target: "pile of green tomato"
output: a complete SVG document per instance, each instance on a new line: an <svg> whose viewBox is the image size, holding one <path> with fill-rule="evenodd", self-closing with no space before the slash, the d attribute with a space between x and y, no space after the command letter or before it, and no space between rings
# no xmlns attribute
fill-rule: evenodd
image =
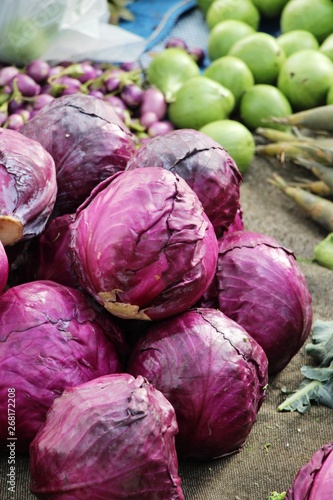
<svg viewBox="0 0 333 500"><path fill-rule="evenodd" d="M168 103L168 116L176 128L192 128L206 133L226 148L236 161L242 173L246 172L252 161L255 151L254 133L258 127L266 127L283 129L283 125L271 122L270 118L287 116L295 112L333 103L333 0L196 0L209 31L206 51L209 62L202 71L189 54L179 48L168 48L153 57L147 69L148 81L162 90ZM264 31L265 23L273 21L278 26L277 35Z"/></svg>

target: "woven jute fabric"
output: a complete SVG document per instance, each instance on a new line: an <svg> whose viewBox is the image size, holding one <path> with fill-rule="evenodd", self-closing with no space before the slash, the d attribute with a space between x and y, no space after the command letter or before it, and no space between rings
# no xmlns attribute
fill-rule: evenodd
<svg viewBox="0 0 333 500"><path fill-rule="evenodd" d="M270 379L266 398L258 414L256 422L242 450L234 455L205 463L181 462L179 468L186 500L266 500L272 491L284 492L292 483L294 477L299 468L310 459L313 453L324 444L333 440L333 410L320 406L312 406L310 412L302 415L296 412L277 412L277 406L285 399L284 390L295 390L302 379L301 366L310 362L303 347L283 371ZM293 251L298 259L299 265L305 277L313 299L314 319L333 320L333 271L328 270L312 262L314 246L326 236L327 232L309 219L298 206L268 181L275 172L290 180L305 176L300 167L256 156L244 178L241 188L241 201L244 217L245 229L263 233L273 237L279 242ZM7 490L8 458L6 451L1 457L0 468L0 488L2 500L13 499L26 500L35 498L29 493L29 458L16 456L16 494L12 497Z"/></svg>

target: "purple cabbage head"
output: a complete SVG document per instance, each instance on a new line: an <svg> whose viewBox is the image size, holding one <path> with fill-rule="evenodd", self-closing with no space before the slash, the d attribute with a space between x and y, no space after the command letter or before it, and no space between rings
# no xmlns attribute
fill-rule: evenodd
<svg viewBox="0 0 333 500"><path fill-rule="evenodd" d="M193 305L205 291L214 276L217 259L217 240L212 226L196 194L180 176L162 168L150 167L121 172L100 184L92 193L89 199L80 207L72 224L70 249L74 270L79 279L79 284L111 313L125 319L155 320L169 317L185 310Z"/></svg>
<svg viewBox="0 0 333 500"><path fill-rule="evenodd" d="M54 207L57 193L56 173L54 161L49 153L35 140L25 137L16 131L2 128L0 132L0 183L1 187L0 202L0 240L4 246L12 245L21 240L35 237L44 229Z"/></svg>
<svg viewBox="0 0 333 500"><path fill-rule="evenodd" d="M0 445L5 446L7 435L7 416L8 388L13 388L16 396L16 428L17 446L21 451L26 452L30 443L44 420L45 416L55 397L59 396L66 387L77 385L102 375L122 371L121 332L111 316L104 311L93 307L82 292L48 281L35 281L10 288L0 296L0 429Z"/></svg>
<svg viewBox="0 0 333 500"><path fill-rule="evenodd" d="M176 440L178 456L199 460L213 459L239 451L242 447L256 420L257 414L265 395L265 387L268 380L266 354L253 338L240 326L218 310L206 308L197 308L153 324L137 342L132 349L126 370L134 376L141 375L161 391L175 408L179 431Z"/></svg>
<svg viewBox="0 0 333 500"><path fill-rule="evenodd" d="M243 211L241 206L240 204L237 210L233 221L231 223L225 232L220 236L222 237L226 234L237 231L241 231L244 230Z"/></svg>
<svg viewBox="0 0 333 500"><path fill-rule="evenodd" d="M292 485L288 490L286 494L285 500L329 500L332 498L333 488L333 441L324 445L314 453L308 463L302 466L297 473Z"/></svg>
<svg viewBox="0 0 333 500"><path fill-rule="evenodd" d="M66 389L60 397L56 398L44 424L30 446L31 472L31 490L39 499L56 500L83 500L136 499L183 500L180 478L178 474L178 460L175 448L175 435L177 431L177 424L174 410L165 397L141 376L136 378L125 373L101 377L76 387Z"/></svg>
<svg viewBox="0 0 333 500"><path fill-rule="evenodd" d="M293 253L278 243L275 239L263 234L247 231L238 231L222 237L219 241L219 250L216 274L211 286L215 286L215 293L217 297L219 309L232 319L241 325L263 348L268 358L270 375L276 374L285 367L302 346L310 333L313 319L312 300L305 278L300 269Z"/></svg>
<svg viewBox="0 0 333 500"><path fill-rule="evenodd" d="M37 249L36 254L38 263L36 273L36 279L43 280L50 280L68 286L78 288L78 281L72 266L69 251L69 247L71 235L71 223L74 217L70 214L64 214L64 215L53 218L49 223L38 239Z"/></svg>
<svg viewBox="0 0 333 500"><path fill-rule="evenodd" d="M74 212L90 193L93 188L101 181L117 172L125 169L128 160L135 150L134 136L108 103L95 97L81 94L71 94L55 99L45 106L19 131L25 136L38 140L51 155L55 162L57 177L58 193L53 216L57 216Z"/></svg>
<svg viewBox="0 0 333 500"><path fill-rule="evenodd" d="M185 180L198 196L218 236L222 234L234 220L239 203L240 195L240 186L242 177L234 161L228 153L222 146L202 132L190 129L179 129L168 133L154 137L137 149L128 162L126 169L130 170L143 167L161 167L176 173Z"/></svg>
<svg viewBox="0 0 333 500"><path fill-rule="evenodd" d="M4 290L7 284L7 282L9 274L9 263L7 255L5 249L3 245L0 240L0 294Z"/></svg>

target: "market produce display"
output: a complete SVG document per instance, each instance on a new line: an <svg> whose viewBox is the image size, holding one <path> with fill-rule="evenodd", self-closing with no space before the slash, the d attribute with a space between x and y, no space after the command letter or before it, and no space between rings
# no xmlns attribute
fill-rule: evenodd
<svg viewBox="0 0 333 500"><path fill-rule="evenodd" d="M121 172L99 184L86 201L77 211L72 225L69 249L74 270L82 287L111 313L118 317L126 319L151 320L163 319L181 312L194 305L208 287L215 272L217 260L217 239L212 224L205 213L197 195L181 177L163 168L151 166L144 169L137 169Z"/></svg>
<svg viewBox="0 0 333 500"><path fill-rule="evenodd" d="M89 382L67 390L57 400L31 447L31 458L32 490L37 498L87 498L87 495L96 498L130 498L180 500L184 498L178 473L178 461L173 438L177 432L177 423L173 407L164 396L141 376L135 378L128 374L122 373L96 378ZM127 436L124 440L124 431Z"/></svg>
<svg viewBox="0 0 333 500"><path fill-rule="evenodd" d="M56 179L55 163L52 157L39 142L25 137L16 131L4 129L0 129L1 175L2 191L0 223L0 239L3 245L12 245L23 239L31 238L40 234L45 228L54 207L58 189Z"/></svg>
<svg viewBox="0 0 333 500"><path fill-rule="evenodd" d="M215 141L202 132L191 129L179 129L153 138L137 150L127 163L126 170L153 166L163 168L177 174L184 179L197 195L214 229L217 236L221 236L235 219L240 202L240 187L242 178L237 165L231 155Z"/></svg>
<svg viewBox="0 0 333 500"><path fill-rule="evenodd" d="M121 372L123 355L121 332L111 317L102 314L81 292L50 281L34 281L10 288L2 294L0 303L1 339L1 360L0 403L2 410L7 403L8 387L15 387L17 406L15 432L18 441L17 449L27 454L29 446L53 401L66 387L74 386L105 374ZM0 440L2 448L6 447L7 434L7 414L1 410L1 425Z"/></svg>
<svg viewBox="0 0 333 500"><path fill-rule="evenodd" d="M274 425L278 429L292 419L294 431L306 425L305 414L333 409L332 322L318 319L320 308L316 291L323 283L307 265L329 274L333 268L333 120L333 1L320 0L315 9L309 0L198 0L195 7L208 31L207 47L191 46L178 35L164 40L162 50L150 50L142 60L113 64L85 59L56 63L32 58L22 66L7 61L0 65L0 272L0 439L4 492L16 493L19 481L27 498L64 499L160 499L230 500L230 493L196 491L195 478L231 467L240 487L238 460L251 464L251 448ZM312 458L309 449L302 450L303 465L293 480L260 479L264 500L300 499L323 500L332 477L331 434L324 428L325 441ZM261 202L275 192L293 219L292 201L321 241L305 250L312 258L304 259L264 230L248 230L248 226L271 229ZM132 22L131 1L109 1L110 23ZM263 197L254 201L261 220L254 220L246 193L258 183ZM234 499L257 498L255 482L244 486L242 496L233 491ZM260 446L268 454L272 444L269 437ZM16 465L25 467L24 478L18 480ZM291 372L293 384L285 387L282 382ZM263 178L269 164L275 162L270 177ZM292 244L294 234L286 234L285 240ZM322 413L330 423L332 414ZM9 411L10 400L17 406Z"/></svg>
<svg viewBox="0 0 333 500"><path fill-rule="evenodd" d="M133 136L111 106L92 96L74 94L62 96L45 105L40 112L25 124L20 131L23 136L37 140L50 154L55 161L57 185L58 189L53 215L62 215L76 210L81 203L85 200L95 186L104 179L125 168L128 160L135 150L135 142Z"/></svg>
<svg viewBox="0 0 333 500"><path fill-rule="evenodd" d="M215 276L204 298L203 303L207 300L244 328L259 344L263 349L268 359L268 369L270 374L276 374L284 368L298 351L310 334L313 319L311 299L306 282L292 254L288 249L284 248L274 239L261 234L244 230L231 233L220 239L218 249L218 258Z"/></svg>
<svg viewBox="0 0 333 500"><path fill-rule="evenodd" d="M267 381L267 359L263 350L241 326L216 309L206 308L197 308L156 324L146 330L145 335L135 344L126 369L135 376L141 374L166 396L175 409L179 430L176 439L176 447L179 457L200 460L212 459L231 454L241 449L256 420L259 409L264 400Z"/></svg>

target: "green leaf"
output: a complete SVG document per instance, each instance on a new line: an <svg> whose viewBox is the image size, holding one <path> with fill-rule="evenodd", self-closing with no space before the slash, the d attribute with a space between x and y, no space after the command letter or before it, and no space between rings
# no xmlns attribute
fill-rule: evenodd
<svg viewBox="0 0 333 500"><path fill-rule="evenodd" d="M308 366L306 365L301 367L301 372L304 377L298 389L285 399L277 408L278 411L297 411L301 413L309 412L313 403L333 409L333 321L329 321L315 320L311 334L312 342L306 345L306 351L318 364L318 366Z"/></svg>
<svg viewBox="0 0 333 500"><path fill-rule="evenodd" d="M126 0L108 0L108 5L110 14L110 18L109 20L110 24L114 24L115 25L119 24L119 20L133 21L135 17L131 11L125 7L129 4L133 2Z"/></svg>
<svg viewBox="0 0 333 500"><path fill-rule="evenodd" d="M303 414L309 412L311 407L311 401L316 398L321 383L317 381L310 381L307 379L302 382L297 391L293 393L288 397L278 406L277 411L297 411Z"/></svg>
<svg viewBox="0 0 333 500"><path fill-rule="evenodd" d="M301 373L307 378L311 380L316 380L321 382L325 382L331 380L329 379L333 379L333 367L317 367L303 366L301 369Z"/></svg>
<svg viewBox="0 0 333 500"><path fill-rule="evenodd" d="M312 343L306 344L306 353L312 357L315 361L324 365L324 366L328 366L333 359L333 321L328 321L316 320L314 323L312 332L311 337Z"/></svg>

